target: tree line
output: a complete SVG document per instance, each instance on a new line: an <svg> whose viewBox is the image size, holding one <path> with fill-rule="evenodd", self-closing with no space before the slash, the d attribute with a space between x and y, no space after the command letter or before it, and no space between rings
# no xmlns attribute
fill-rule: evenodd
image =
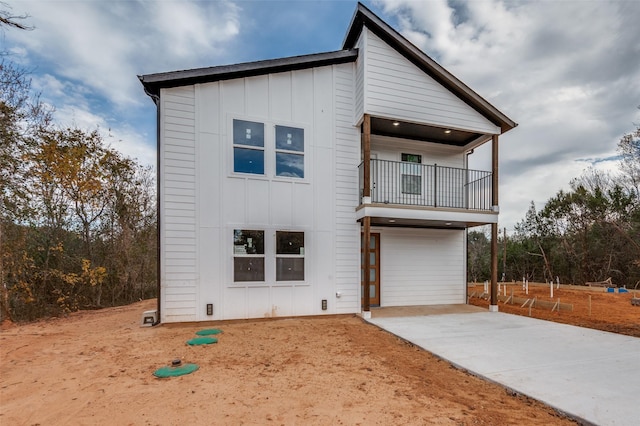
<svg viewBox="0 0 640 426"><path fill-rule="evenodd" d="M0 319L31 320L45 316L59 315L80 309L120 305L156 295L157 255L155 176L151 168L142 166L109 146L97 129L89 131L73 127L59 127L52 122L52 110L33 92L28 72L9 60L7 55L0 55L0 292Z"/></svg>
<svg viewBox="0 0 640 426"><path fill-rule="evenodd" d="M499 280L504 275L506 281L527 279L531 281L547 282L558 279L562 282L582 285L589 282L600 282L611 279L613 285L630 288L640 288L640 191L640 125L635 130L623 136L617 146L619 161L617 170L609 173L590 169L571 182L569 191L560 190L539 210L532 202L524 218L518 223L510 236L501 235L499 239ZM473 231L468 233L468 280L477 282L490 279L490 241L485 232Z"/></svg>

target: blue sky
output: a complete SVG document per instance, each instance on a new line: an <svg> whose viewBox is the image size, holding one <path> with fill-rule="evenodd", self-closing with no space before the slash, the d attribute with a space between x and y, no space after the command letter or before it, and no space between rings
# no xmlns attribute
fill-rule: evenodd
<svg viewBox="0 0 640 426"><path fill-rule="evenodd" d="M616 142L640 120L640 1L580 1L426 0L378 0L362 2L379 16L486 99L520 124L518 128L501 137L501 225L511 230L516 222L522 219L532 199L538 207L588 167L609 170L616 168ZM136 75L339 50L357 3L353 1L263 1L3 0L14 15L29 14L25 23L35 28L31 31L4 30L0 37L0 50L11 52L9 58L32 71L32 85L42 93L42 99L55 107L57 122L92 130L98 125L114 147L145 164L155 164L155 106L143 91ZM472 157L472 168L490 170L488 149L479 149Z"/></svg>

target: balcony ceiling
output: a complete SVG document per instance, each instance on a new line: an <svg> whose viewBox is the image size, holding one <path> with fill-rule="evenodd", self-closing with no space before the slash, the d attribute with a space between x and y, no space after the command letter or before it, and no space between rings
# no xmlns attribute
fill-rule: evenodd
<svg viewBox="0 0 640 426"><path fill-rule="evenodd" d="M383 204L367 204L356 207L356 220L360 221L366 216L371 217L371 226L430 228L455 229L461 229L494 223L498 221L498 213L491 211L480 211L461 209L424 208L426 207Z"/></svg>
<svg viewBox="0 0 640 426"><path fill-rule="evenodd" d="M475 221L456 221L454 222L442 220L429 220L407 219L391 219L384 217L371 217L371 226L392 227L415 228L457 229L464 229L477 226L485 225L487 223Z"/></svg>
<svg viewBox="0 0 640 426"><path fill-rule="evenodd" d="M481 137L482 133L469 132L406 122L398 122L398 125L394 125L395 120L371 117L371 130L372 134L421 141L438 143L462 147L467 145ZM444 132L450 130L450 134Z"/></svg>

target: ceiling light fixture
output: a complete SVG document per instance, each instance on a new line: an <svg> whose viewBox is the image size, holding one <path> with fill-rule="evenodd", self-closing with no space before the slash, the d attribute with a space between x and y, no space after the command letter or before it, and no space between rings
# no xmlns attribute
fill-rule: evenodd
<svg viewBox="0 0 640 426"><path fill-rule="evenodd" d="M391 124L393 124L393 126L399 126L400 123L397 121L395 121Z"/></svg>
<svg viewBox="0 0 640 426"><path fill-rule="evenodd" d="M446 226L450 226L453 224L450 222L446 222L445 224Z"/></svg>
<svg viewBox="0 0 640 426"><path fill-rule="evenodd" d="M444 131L445 134L449 134L453 131L451 129L447 129L445 130Z"/></svg>
<svg viewBox="0 0 640 426"><path fill-rule="evenodd" d="M397 221L395 219L391 219L390 218L389 223L394 223Z"/></svg>

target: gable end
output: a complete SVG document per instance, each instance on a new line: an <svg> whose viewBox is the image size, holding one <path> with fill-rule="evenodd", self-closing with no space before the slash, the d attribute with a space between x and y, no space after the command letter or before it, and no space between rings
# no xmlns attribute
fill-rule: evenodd
<svg viewBox="0 0 640 426"><path fill-rule="evenodd" d="M512 129L518 125L501 112L414 45L363 5L359 3L343 43L343 49L353 48L357 42L364 26L410 61L420 69L500 128L502 133Z"/></svg>

